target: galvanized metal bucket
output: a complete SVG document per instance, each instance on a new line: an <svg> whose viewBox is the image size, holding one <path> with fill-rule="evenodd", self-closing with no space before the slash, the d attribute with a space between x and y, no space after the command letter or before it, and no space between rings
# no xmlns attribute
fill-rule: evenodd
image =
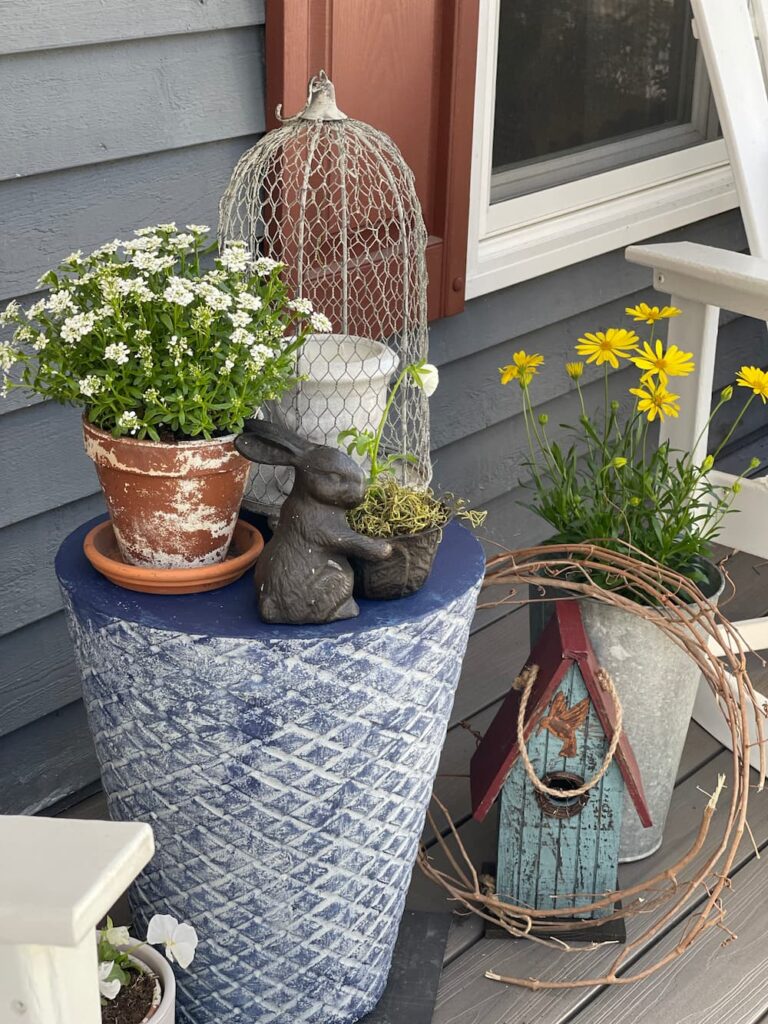
<svg viewBox="0 0 768 1024"><path fill-rule="evenodd" d="M624 727L635 753L653 823L652 827L644 828L638 818L630 797L625 792L619 858L620 862L639 860L651 855L661 846L666 819L702 673L695 662L653 623L620 608L593 600L582 600L582 620L599 663L612 677L623 708ZM701 566L708 579L698 585L706 597L716 602L724 586L723 576L714 564L702 559ZM549 602L536 601L529 606L532 644L551 614Z"/></svg>

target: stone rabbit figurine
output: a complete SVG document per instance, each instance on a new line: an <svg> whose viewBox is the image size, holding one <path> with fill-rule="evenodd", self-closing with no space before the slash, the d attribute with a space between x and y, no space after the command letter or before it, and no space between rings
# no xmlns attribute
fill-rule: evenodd
<svg viewBox="0 0 768 1024"><path fill-rule="evenodd" d="M352 530L347 523L345 511L358 505L363 500L367 480L362 469L343 451L311 442L281 425L259 420L246 420L244 432L235 439L235 447L241 455L254 462L295 468L295 479L292 490L282 506L276 531L258 560L254 576L257 589L260 615L268 623L319 624L353 617L359 614L359 608L352 595L354 578L347 556L357 556L372 560L384 560L392 554L389 541L363 536Z"/></svg>

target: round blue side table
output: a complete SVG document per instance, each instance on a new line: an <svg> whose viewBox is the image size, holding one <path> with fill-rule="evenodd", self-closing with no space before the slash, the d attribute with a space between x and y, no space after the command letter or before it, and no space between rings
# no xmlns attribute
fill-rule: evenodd
<svg viewBox="0 0 768 1024"><path fill-rule="evenodd" d="M180 1024L348 1024L374 1008L384 989L484 569L482 550L474 537L456 523L447 527L428 584L415 595L391 602L362 602L359 618L322 626L270 626L259 621L251 574L220 591L186 596L143 595L116 587L92 569L82 553L82 540L97 518L68 536L55 560L83 680L83 692L112 818L149 821L154 830L158 853L133 887L132 906L139 935L153 913L168 913L194 924L201 940L190 970L177 972Z"/></svg>

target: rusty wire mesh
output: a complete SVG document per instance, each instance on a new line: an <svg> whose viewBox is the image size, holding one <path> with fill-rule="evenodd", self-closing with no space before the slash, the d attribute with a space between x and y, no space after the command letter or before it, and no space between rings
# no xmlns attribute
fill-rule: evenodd
<svg viewBox="0 0 768 1024"><path fill-rule="evenodd" d="M311 81L307 108L269 133L240 158L220 205L219 240L244 239L253 251L285 263L284 277L293 293L330 319L333 333L310 335L298 356L298 373L306 378L280 402L260 410L259 416L282 422L314 441L336 445L339 432L351 428L374 431L384 409L391 383L402 366L427 357L426 247L427 235L412 174L392 140L382 132L346 116L337 109L331 84L322 72ZM381 455L411 455L414 459L397 463L402 481L426 487L430 480L428 403L421 389L403 386L396 395L382 440ZM245 503L269 514L275 511L290 487L292 471L256 466Z"/></svg>

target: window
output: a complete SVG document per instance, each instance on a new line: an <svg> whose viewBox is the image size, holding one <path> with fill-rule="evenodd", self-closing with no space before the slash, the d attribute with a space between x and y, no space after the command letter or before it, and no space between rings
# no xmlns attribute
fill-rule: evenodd
<svg viewBox="0 0 768 1024"><path fill-rule="evenodd" d="M724 145L718 138L716 118L706 75L692 32L687 0L490 0L481 0L474 132L467 296L479 295L736 206Z"/></svg>

